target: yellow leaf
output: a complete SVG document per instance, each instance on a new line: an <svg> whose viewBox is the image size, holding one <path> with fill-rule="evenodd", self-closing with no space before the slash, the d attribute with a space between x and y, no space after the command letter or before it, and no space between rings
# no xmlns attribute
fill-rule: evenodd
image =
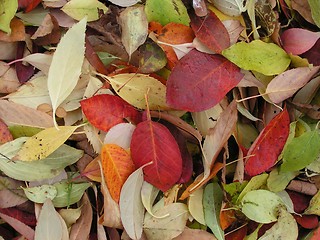
<svg viewBox="0 0 320 240"><path fill-rule="evenodd" d="M63 37L58 45L56 50L53 56L51 65L49 69L48 78L48 85L49 95L52 103L53 115L53 119L55 120L55 116L56 110L61 103L68 97L73 90L77 84L80 75L83 62L84 58L85 46L85 39L86 19L83 19L72 27L68 31ZM56 121L54 121L56 128L57 126Z"/></svg>
<svg viewBox="0 0 320 240"><path fill-rule="evenodd" d="M111 196L116 202L119 202L121 188L129 176L135 169L133 162L130 155L127 151L115 144L107 144L103 146L101 154L102 167L104 175L105 180Z"/></svg>
<svg viewBox="0 0 320 240"><path fill-rule="evenodd" d="M142 109L146 109L145 94L148 94L149 110L166 110L170 109L166 103L166 86L156 79L148 75L142 74L129 73L127 74L119 74L111 77L107 77L111 84L113 88L117 93L120 97L132 105L138 108Z"/></svg>
<svg viewBox="0 0 320 240"><path fill-rule="evenodd" d="M79 126L62 126L57 129L54 127L48 128L29 138L27 140L21 148L17 154L12 160L33 161L43 159L47 157L61 146L72 134Z"/></svg>

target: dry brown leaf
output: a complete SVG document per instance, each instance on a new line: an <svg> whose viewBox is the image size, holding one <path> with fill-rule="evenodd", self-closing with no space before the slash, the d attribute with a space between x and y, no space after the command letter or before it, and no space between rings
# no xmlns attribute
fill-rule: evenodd
<svg viewBox="0 0 320 240"><path fill-rule="evenodd" d="M25 27L23 22L17 18L13 18L10 24L10 26L11 30L12 30L10 35L2 31L0 31L0 41L9 42L25 41L25 36L26 35L25 31Z"/></svg>

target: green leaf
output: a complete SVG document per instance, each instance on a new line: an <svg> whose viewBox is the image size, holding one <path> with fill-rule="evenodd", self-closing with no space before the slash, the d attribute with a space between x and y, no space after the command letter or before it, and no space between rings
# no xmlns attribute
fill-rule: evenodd
<svg viewBox="0 0 320 240"><path fill-rule="evenodd" d="M210 183L205 187L203 197L203 201L204 215L206 224L211 230L215 236L218 240L223 240L224 238L224 233L222 229L221 230L220 222L219 218L222 205L223 197L223 192L218 183Z"/></svg>
<svg viewBox="0 0 320 240"><path fill-rule="evenodd" d="M279 74L285 71L290 64L291 60L288 54L281 48L275 44L271 43L266 43L260 40L255 40L249 43L243 42L237 43L226 49L222 51L222 55L235 64L239 67L246 70L253 70L268 76Z"/></svg>
<svg viewBox="0 0 320 240"><path fill-rule="evenodd" d="M20 161L11 161L10 159L15 156L24 143L28 138L19 138L12 141L4 144L0 146L0 153L2 154L0 157L0 170L5 174L10 177L14 179L25 181L35 181L39 180L48 179L57 176L65 167L74 163L80 159L83 155L83 151L76 149L66 145L63 145L50 155L46 158L38 161L32 161L28 162Z"/></svg>
<svg viewBox="0 0 320 240"><path fill-rule="evenodd" d="M184 25L189 26L190 20L188 13L186 8L181 0L146 0L145 11L149 22L154 21L161 23L163 25L165 25L172 22L184 24Z"/></svg>
<svg viewBox="0 0 320 240"><path fill-rule="evenodd" d="M104 62L102 63L106 66L112 63L114 60L119 59L119 58L109 53L105 52L97 52L97 54L102 62Z"/></svg>
<svg viewBox="0 0 320 240"><path fill-rule="evenodd" d="M240 202L245 195L249 192L253 190L257 190L258 189L267 183L268 174L264 173L253 177L252 177L248 183L240 194L237 200L237 202Z"/></svg>
<svg viewBox="0 0 320 240"><path fill-rule="evenodd" d="M57 194L55 198L52 201L55 207L60 207L58 208L66 207L78 202L81 198L83 195L85 190L91 186L91 183L86 182L84 183L76 183L60 182L53 185L57 190Z"/></svg>
<svg viewBox="0 0 320 240"><path fill-rule="evenodd" d="M0 30L1 30L9 34L11 33L10 23L14 16L18 8L18 0L0 0Z"/></svg>
<svg viewBox="0 0 320 240"><path fill-rule="evenodd" d="M62 126L57 129L54 127L48 128L27 139L27 140L17 154L12 160L29 161L39 160L45 158L60 147L73 133L79 126Z"/></svg>
<svg viewBox="0 0 320 240"><path fill-rule="evenodd" d="M256 222L261 223L269 223L273 222L277 220L279 207L285 206L282 200L279 196L272 192L265 190L260 189L258 190L254 190L247 193L242 199L241 204L242 208L242 212L250 219Z"/></svg>
<svg viewBox="0 0 320 240"><path fill-rule="evenodd" d="M317 26L320 28L320 1L318 0L308 0L309 6L310 4L311 14L313 19Z"/></svg>
<svg viewBox="0 0 320 240"><path fill-rule="evenodd" d="M25 194L28 199L36 203L43 203L48 199L54 199L54 196L55 198L57 194L57 190L54 186L50 185L42 185L40 186L27 188L23 188Z"/></svg>
<svg viewBox="0 0 320 240"><path fill-rule="evenodd" d="M228 184L224 184L223 187L226 192L231 196L231 202L235 204L236 204L237 200L238 199L240 194L249 182L245 181L241 183L239 182L233 182Z"/></svg>
<svg viewBox="0 0 320 240"><path fill-rule="evenodd" d="M150 73L158 71L162 69L167 64L167 60L166 56L164 52L160 46L154 42L147 42L139 48L139 51L142 56L141 57L139 63L139 65L141 72L146 73Z"/></svg>
<svg viewBox="0 0 320 240"><path fill-rule="evenodd" d="M320 191L318 191L316 195L314 195L310 201L308 208L305 210L304 214L314 214L320 216Z"/></svg>
<svg viewBox="0 0 320 240"><path fill-rule="evenodd" d="M300 173L297 171L282 172L277 169L273 169L270 173L268 178L267 181L267 186L270 191L275 192L279 192L283 190L284 190L291 180L295 178Z"/></svg>
<svg viewBox="0 0 320 240"><path fill-rule="evenodd" d="M22 137L31 137L36 134L43 130L42 128L28 126L22 125L13 125L8 127L14 139Z"/></svg>
<svg viewBox="0 0 320 240"><path fill-rule="evenodd" d="M146 15L144 11L144 6L139 6L137 7L129 7L120 13L119 19L119 23L121 27L121 40L130 58L134 51L145 42L148 34L148 23Z"/></svg>
<svg viewBox="0 0 320 240"><path fill-rule="evenodd" d="M285 172L290 171L297 171L303 169L318 158L320 154L320 137L319 130L312 130L314 131L305 132L300 136L296 138L292 139L292 141L288 143L284 150L283 157L283 163L281 166L280 170Z"/></svg>
<svg viewBox="0 0 320 240"><path fill-rule="evenodd" d="M108 9L105 5L97 0L72 0L65 4L61 10L74 19L75 19L79 21L85 17L87 17L87 21L94 21L99 19L99 11L103 10L103 13L106 13Z"/></svg>
<svg viewBox="0 0 320 240"><path fill-rule="evenodd" d="M53 57L50 67L48 75L48 85L49 95L52 103L53 115L54 123L57 128L57 124L55 120L55 114L56 110L61 103L67 98L75 87L78 81L80 75L83 62L84 58L85 48L85 39L86 19L83 19L78 23L68 30L66 34L62 38L58 45Z"/></svg>

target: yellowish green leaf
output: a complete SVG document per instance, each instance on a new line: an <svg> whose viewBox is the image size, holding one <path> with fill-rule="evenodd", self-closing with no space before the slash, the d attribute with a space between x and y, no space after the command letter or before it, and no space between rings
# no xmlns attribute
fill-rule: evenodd
<svg viewBox="0 0 320 240"><path fill-rule="evenodd" d="M320 191L318 191L316 195L313 196L310 202L308 207L305 211L304 214L314 214L320 216Z"/></svg>
<svg viewBox="0 0 320 240"><path fill-rule="evenodd" d="M0 30L1 30L9 34L11 33L10 23L14 16L18 8L18 0L0 0Z"/></svg>
<svg viewBox="0 0 320 240"><path fill-rule="evenodd" d="M63 218L67 225L67 227L69 227L75 223L80 218L81 212L81 207L77 208L74 209L72 208L65 209L63 208L59 210L59 213L62 218Z"/></svg>
<svg viewBox="0 0 320 240"><path fill-rule="evenodd" d="M156 79L147 75L143 74L127 73L129 74L119 74L108 78L113 88L117 93L120 97L132 105L138 108L142 109L146 109L146 105L145 94L149 95L148 96L149 110L168 110L169 108L166 103L166 86Z"/></svg>
<svg viewBox="0 0 320 240"><path fill-rule="evenodd" d="M145 42L148 34L148 23L146 15L144 10L144 6L138 6L136 7L129 7L120 13L119 22L122 32L121 41L130 57L134 51Z"/></svg>
<svg viewBox="0 0 320 240"><path fill-rule="evenodd" d="M57 194L57 190L54 186L50 185L42 185L40 186L27 188L23 188L25 194L27 198L33 202L38 203L44 203L47 199L51 199L52 200Z"/></svg>
<svg viewBox="0 0 320 240"><path fill-rule="evenodd" d="M68 30L59 43L53 57L50 67L48 75L48 85L49 95L52 103L53 115L54 120L57 107L70 95L70 94L77 84L80 75L83 62L84 58L85 46L85 38L86 20L85 18ZM54 122L57 128L57 124L55 120Z"/></svg>
<svg viewBox="0 0 320 240"><path fill-rule="evenodd" d="M316 0L308 0L309 6L310 4L311 14L313 19L316 25L320 28L320 1Z"/></svg>
<svg viewBox="0 0 320 240"><path fill-rule="evenodd" d="M97 0L72 0L65 4L61 10L74 19L78 20L79 21L85 17L87 17L87 21L94 21L99 19L99 11L101 11L102 10L105 14L108 9L105 4L102 3Z"/></svg>
<svg viewBox="0 0 320 240"><path fill-rule="evenodd" d="M12 160L31 161L38 160L46 158L48 156L60 147L73 133L79 126L62 126L58 129L54 127L48 128L44 130L29 138L22 147L18 153Z"/></svg>
<svg viewBox="0 0 320 240"><path fill-rule="evenodd" d="M279 74L285 71L290 64L291 60L288 54L281 48L275 44L271 43L266 43L260 40L255 40L249 43L243 42L237 43L226 49L222 51L222 55L235 64L239 67L246 70L253 70L268 76Z"/></svg>
<svg viewBox="0 0 320 240"><path fill-rule="evenodd" d="M259 189L259 188L267 183L268 174L264 174L266 173L252 177L246 186L240 194L237 200L237 202L240 202L245 195L249 192L253 190Z"/></svg>

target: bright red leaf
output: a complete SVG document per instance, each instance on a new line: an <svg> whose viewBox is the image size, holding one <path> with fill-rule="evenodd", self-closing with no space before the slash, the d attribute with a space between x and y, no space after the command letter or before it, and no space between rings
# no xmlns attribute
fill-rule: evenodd
<svg viewBox="0 0 320 240"><path fill-rule="evenodd" d="M288 53L294 54L295 55L299 55L309 50L316 42L320 37L318 33L310 31L305 29L297 28L292 28L283 32L281 36L282 43L284 50Z"/></svg>
<svg viewBox="0 0 320 240"><path fill-rule="evenodd" d="M108 131L111 127L119 123L125 122L124 118L129 118L135 123L139 122L140 113L136 109L119 97L107 94L103 94L101 95L97 95L87 99L83 100L80 102L83 112L90 123L94 126L104 131Z"/></svg>
<svg viewBox="0 0 320 240"><path fill-rule="evenodd" d="M221 53L222 51L230 46L230 38L227 30L223 24L217 16L213 12L209 11L209 14L203 18L199 17L194 14L191 15L191 26L197 38L205 45L211 50L217 53Z"/></svg>
<svg viewBox="0 0 320 240"><path fill-rule="evenodd" d="M304 228L309 229L313 229L317 227L319 222L318 217L317 215L300 215L302 216L297 215L293 215L298 224Z"/></svg>
<svg viewBox="0 0 320 240"><path fill-rule="evenodd" d="M24 9L26 13L29 12L39 5L39 2L40 4L41 0L18 0L18 3L19 9Z"/></svg>
<svg viewBox="0 0 320 240"><path fill-rule="evenodd" d="M194 112L202 111L213 107L223 99L227 93L239 83L243 76L238 67L225 58L219 55L212 55L200 52L196 50L191 50L188 54L181 59L172 71L167 82L167 103L174 108Z"/></svg>
<svg viewBox="0 0 320 240"><path fill-rule="evenodd" d="M134 130L130 146L132 158L135 165L138 168L148 163L153 163L143 168L144 176L145 180L159 189L166 192L169 189L179 180L182 173L182 160L178 144L168 129L163 125L159 123L148 120L138 124L135 130Z"/></svg>
<svg viewBox="0 0 320 240"><path fill-rule="evenodd" d="M279 114L271 120L267 126L263 129L255 141L250 148L248 152L249 157L245 164L245 172L250 176L254 176L264 172L271 168L275 163L285 144L289 133L289 127L290 121L288 111L285 109Z"/></svg>

